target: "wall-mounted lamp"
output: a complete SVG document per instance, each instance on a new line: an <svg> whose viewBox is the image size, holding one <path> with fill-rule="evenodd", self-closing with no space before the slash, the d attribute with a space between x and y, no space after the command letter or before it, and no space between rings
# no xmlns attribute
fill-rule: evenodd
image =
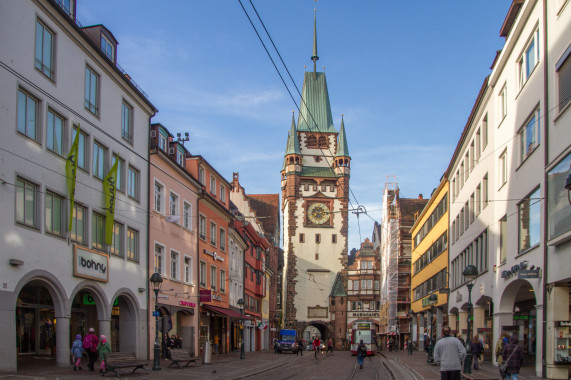
<svg viewBox="0 0 571 380"><path fill-rule="evenodd" d="M141 294L142 293L146 291L146 288L140 287L139 286L138 290Z"/></svg>
<svg viewBox="0 0 571 380"><path fill-rule="evenodd" d="M15 259L9 259L9 263L11 266L18 267L22 266L25 263L21 260Z"/></svg>

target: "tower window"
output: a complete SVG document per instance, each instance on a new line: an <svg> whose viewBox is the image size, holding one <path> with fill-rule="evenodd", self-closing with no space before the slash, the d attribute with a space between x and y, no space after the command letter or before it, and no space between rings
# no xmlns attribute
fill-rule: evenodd
<svg viewBox="0 0 571 380"><path fill-rule="evenodd" d="M305 239L305 237L303 233L300 233L299 236L299 241L300 243L304 243Z"/></svg>
<svg viewBox="0 0 571 380"><path fill-rule="evenodd" d="M317 252L315 255L315 260L319 260L319 255Z"/></svg>
<svg viewBox="0 0 571 380"><path fill-rule="evenodd" d="M318 142L319 140L319 147L322 148L327 148L327 141L325 137L324 136L320 136Z"/></svg>
<svg viewBox="0 0 571 380"><path fill-rule="evenodd" d="M337 243L337 236L336 234L332 234L332 243Z"/></svg>
<svg viewBox="0 0 571 380"><path fill-rule="evenodd" d="M321 241L321 237L320 234L316 234L315 237L315 241L318 245Z"/></svg>
<svg viewBox="0 0 571 380"><path fill-rule="evenodd" d="M307 146L307 148L317 148L318 146L317 139L315 136L311 135L309 136L308 136L306 144Z"/></svg>

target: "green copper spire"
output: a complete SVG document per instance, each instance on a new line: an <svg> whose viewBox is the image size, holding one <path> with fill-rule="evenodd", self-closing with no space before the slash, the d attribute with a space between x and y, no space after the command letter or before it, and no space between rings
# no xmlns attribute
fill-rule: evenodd
<svg viewBox="0 0 571 380"><path fill-rule="evenodd" d="M290 154L294 154L301 155L299 141L297 137L297 131L295 123L294 115L292 112L292 118L291 129L289 133L287 145L286 150L286 156Z"/></svg>
<svg viewBox="0 0 571 380"><path fill-rule="evenodd" d="M316 11L314 8L314 28L313 47L313 53L311 59L314 63L314 72L316 72L316 63L319 58L317 52L317 46L316 27Z"/></svg>
<svg viewBox="0 0 571 380"><path fill-rule="evenodd" d="M344 129L344 125L343 114L342 117L340 131L338 137L338 144L337 148L336 157L350 157L349 154L348 146L346 137Z"/></svg>

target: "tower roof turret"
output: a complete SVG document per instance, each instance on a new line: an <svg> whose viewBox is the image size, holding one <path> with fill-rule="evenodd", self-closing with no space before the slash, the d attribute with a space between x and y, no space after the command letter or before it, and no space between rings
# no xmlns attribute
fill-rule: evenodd
<svg viewBox="0 0 571 380"><path fill-rule="evenodd" d="M344 123L343 114L342 116L340 131L338 137L338 143L337 148L336 157L350 157L348 147L346 136L344 129Z"/></svg>
<svg viewBox="0 0 571 380"><path fill-rule="evenodd" d="M313 51L311 59L314 63L314 72L316 72L316 63L319 58L317 52L317 46L316 27L316 12L314 9L314 28L313 47Z"/></svg>
<svg viewBox="0 0 571 380"><path fill-rule="evenodd" d="M299 142L297 135L297 129L295 123L294 115L292 112L292 119L291 128L288 136L288 140L285 155L295 154L299 155L301 154Z"/></svg>

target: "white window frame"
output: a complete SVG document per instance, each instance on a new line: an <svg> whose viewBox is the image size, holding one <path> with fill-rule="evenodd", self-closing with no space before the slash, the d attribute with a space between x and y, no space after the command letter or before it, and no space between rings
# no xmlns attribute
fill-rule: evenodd
<svg viewBox="0 0 571 380"><path fill-rule="evenodd" d="M139 231L129 226L127 229L127 248L126 246L127 251L126 256L129 261L139 262L140 258L139 245L140 247L139 240Z"/></svg>
<svg viewBox="0 0 571 380"><path fill-rule="evenodd" d="M188 284L193 284L193 260L192 256L184 255L184 276L183 281Z"/></svg>
<svg viewBox="0 0 571 380"><path fill-rule="evenodd" d="M154 242L153 267L154 272L161 274L161 276L164 276L166 271L165 268L165 262L166 246L156 241ZM158 261L159 266L157 269L157 256L161 256L160 257ZM157 251L157 248L160 248L160 252Z"/></svg>
<svg viewBox="0 0 571 380"><path fill-rule="evenodd" d="M179 165L183 167L184 167L184 154L180 151L177 148L176 153L176 160Z"/></svg>
<svg viewBox="0 0 571 380"><path fill-rule="evenodd" d="M35 42L35 61L34 65L36 69L49 79L53 81L55 78L55 33L44 22L39 19L36 19ZM45 44L46 40L46 34L50 35L49 42L49 47L46 48ZM49 53L49 57L45 56ZM39 27L43 28L40 31ZM38 34L41 33L41 36Z"/></svg>
<svg viewBox="0 0 571 380"><path fill-rule="evenodd" d="M210 190L211 194L216 195L216 178L212 173L210 176Z"/></svg>
<svg viewBox="0 0 571 380"><path fill-rule="evenodd" d="M66 207L65 206L67 202L65 197L53 191L47 190L44 197L44 220L45 232L48 234L62 237L67 233L66 212L65 213ZM54 204L53 200L59 200L59 204ZM59 223L57 221L56 213L59 213ZM51 196L52 202L47 200ZM60 224L55 228L53 227L57 224Z"/></svg>
<svg viewBox="0 0 571 380"><path fill-rule="evenodd" d="M540 135L541 131L540 120L540 108L538 107L529 117L521 128L519 133L520 145L520 163L524 161L540 144ZM532 141L528 143L530 132L532 136Z"/></svg>
<svg viewBox="0 0 571 380"><path fill-rule="evenodd" d="M173 216L180 215L179 208L179 199L180 199L178 194L171 190L170 192L169 190L169 214Z"/></svg>
<svg viewBox="0 0 571 380"><path fill-rule="evenodd" d="M198 176L199 182L203 185L205 185L205 169L203 167L199 167L198 172Z"/></svg>
<svg viewBox="0 0 571 380"><path fill-rule="evenodd" d="M47 116L46 129L46 148L50 151L60 156L63 156L65 149L65 137L66 123L65 119L61 115L51 108L48 108Z"/></svg>
<svg viewBox="0 0 571 380"><path fill-rule="evenodd" d="M167 152L167 137L162 133L160 127L158 130L158 143L159 147L163 152Z"/></svg>
<svg viewBox="0 0 571 380"><path fill-rule="evenodd" d="M500 124L507 115L508 109L507 88L507 82L502 88L498 96L499 98L499 116Z"/></svg>
<svg viewBox="0 0 571 380"><path fill-rule="evenodd" d="M120 157L117 153L114 153L112 158L112 166L118 158L118 161L117 168L116 189L116 190L122 193L126 192L125 191L125 160Z"/></svg>
<svg viewBox="0 0 571 380"><path fill-rule="evenodd" d="M94 140L92 146L92 175L100 180L104 180L107 170L107 155L108 149L103 144L96 140Z"/></svg>
<svg viewBox="0 0 571 380"><path fill-rule="evenodd" d="M220 201L224 203L226 202L226 191L225 187L221 184L220 185L220 193L219 198L220 196Z"/></svg>
<svg viewBox="0 0 571 380"><path fill-rule="evenodd" d="M207 265L205 261L200 260L199 265L199 282L200 286L205 287L206 287L207 283Z"/></svg>
<svg viewBox="0 0 571 380"><path fill-rule="evenodd" d="M540 61L539 28L536 28L532 34L528 42L522 52L517 62L518 67L519 89L523 88L531 76ZM532 66L530 66L530 57L534 60Z"/></svg>
<svg viewBox="0 0 571 380"><path fill-rule="evenodd" d="M121 137L126 141L131 144L133 144L133 107L128 104L124 99L122 105Z"/></svg>
<svg viewBox="0 0 571 380"><path fill-rule="evenodd" d="M499 188L503 187L506 183L508 178L508 163L507 148L500 154L498 164L498 174Z"/></svg>
<svg viewBox="0 0 571 380"><path fill-rule="evenodd" d="M88 211L86 207L74 201L74 206L72 216L72 228L70 233L70 237L71 241L77 242L77 243L82 245L86 245L88 237L87 230L88 224L87 220L88 216ZM78 210L82 210L82 215L81 219L82 221L81 234L81 238L78 237L77 216Z"/></svg>
<svg viewBox="0 0 571 380"><path fill-rule="evenodd" d="M19 133L37 142L41 141L40 140L40 103L39 99L21 88L19 88L17 98L17 119L16 126ZM33 104L34 110L29 110L30 104ZM29 114L33 112L34 116L32 121Z"/></svg>
<svg viewBox="0 0 571 380"><path fill-rule="evenodd" d="M88 146L89 148L89 136L81 129L78 141L78 148L77 167L87 172L90 166L89 163L89 151ZM71 144L69 145L70 149L75 137L75 133L76 135L78 129L76 124L72 129Z"/></svg>
<svg viewBox="0 0 571 380"><path fill-rule="evenodd" d="M186 201L183 201L183 217L182 219L183 225L186 229L191 230L192 230L192 204Z"/></svg>
<svg viewBox="0 0 571 380"><path fill-rule="evenodd" d="M110 247L110 253L115 256L120 257L124 257L124 225L118 221L114 221L113 230L113 234L112 243ZM120 239L116 239L118 234ZM117 235L117 231L119 232Z"/></svg>
<svg viewBox="0 0 571 380"><path fill-rule="evenodd" d="M170 254L170 276L172 279L179 280L180 278L180 252L177 251L173 249L171 249Z"/></svg>
<svg viewBox="0 0 571 380"><path fill-rule="evenodd" d="M219 246L221 251L225 251L226 249L226 231L224 228L220 228L219 231Z"/></svg>
<svg viewBox="0 0 571 380"><path fill-rule="evenodd" d="M224 269L220 269L220 276L219 274L220 280L220 292L225 294L226 292L226 272Z"/></svg>
<svg viewBox="0 0 571 380"><path fill-rule="evenodd" d="M84 104L84 108L93 114L97 116L99 115L99 103L100 92L99 88L100 84L100 75L93 69L87 65L85 67L85 81Z"/></svg>
<svg viewBox="0 0 571 380"><path fill-rule="evenodd" d="M206 216L200 213L199 214L199 238L203 240L206 240L207 238L207 229L206 231L207 224L207 220Z"/></svg>
<svg viewBox="0 0 571 380"><path fill-rule="evenodd" d="M216 291L217 289L217 267L213 265L210 265L210 289Z"/></svg>
<svg viewBox="0 0 571 380"><path fill-rule="evenodd" d="M541 197L541 190L539 185L518 204L518 253L520 254L532 249L539 245L541 242L541 220L542 216ZM529 242L527 246L522 246L522 222L522 216L527 216L528 232L528 236L530 236L532 231L532 227L537 227L536 231L537 241L533 242ZM531 212L532 207L536 210L536 214ZM527 211L522 209L527 203ZM532 220L533 216L537 217Z"/></svg>
<svg viewBox="0 0 571 380"><path fill-rule="evenodd" d="M101 251L106 250L107 246L105 242L105 232L106 215L101 212L92 211L91 224L91 247L96 250L100 250Z"/></svg>
<svg viewBox="0 0 571 380"><path fill-rule="evenodd" d="M114 44L110 41L110 39L103 34L101 34L101 50L104 54L106 56L112 61L114 62L115 60L115 48Z"/></svg>
<svg viewBox="0 0 571 380"><path fill-rule="evenodd" d="M558 61L557 60L556 66L557 84L558 112L561 113L568 108L568 106L571 102L571 47L568 47L566 51Z"/></svg>
<svg viewBox="0 0 571 380"><path fill-rule="evenodd" d="M216 223L212 221L210 221L210 244L215 247L217 246L218 236L218 228Z"/></svg>
<svg viewBox="0 0 571 380"><path fill-rule="evenodd" d="M164 214L163 210L164 198L164 192L165 188L163 184L155 178L154 182L153 195L153 200L154 198L153 204L154 210L158 212L159 213Z"/></svg>
<svg viewBox="0 0 571 380"><path fill-rule="evenodd" d="M133 166L129 165L128 169L127 188L128 196L133 199L137 201L139 200L140 192L140 171Z"/></svg>

